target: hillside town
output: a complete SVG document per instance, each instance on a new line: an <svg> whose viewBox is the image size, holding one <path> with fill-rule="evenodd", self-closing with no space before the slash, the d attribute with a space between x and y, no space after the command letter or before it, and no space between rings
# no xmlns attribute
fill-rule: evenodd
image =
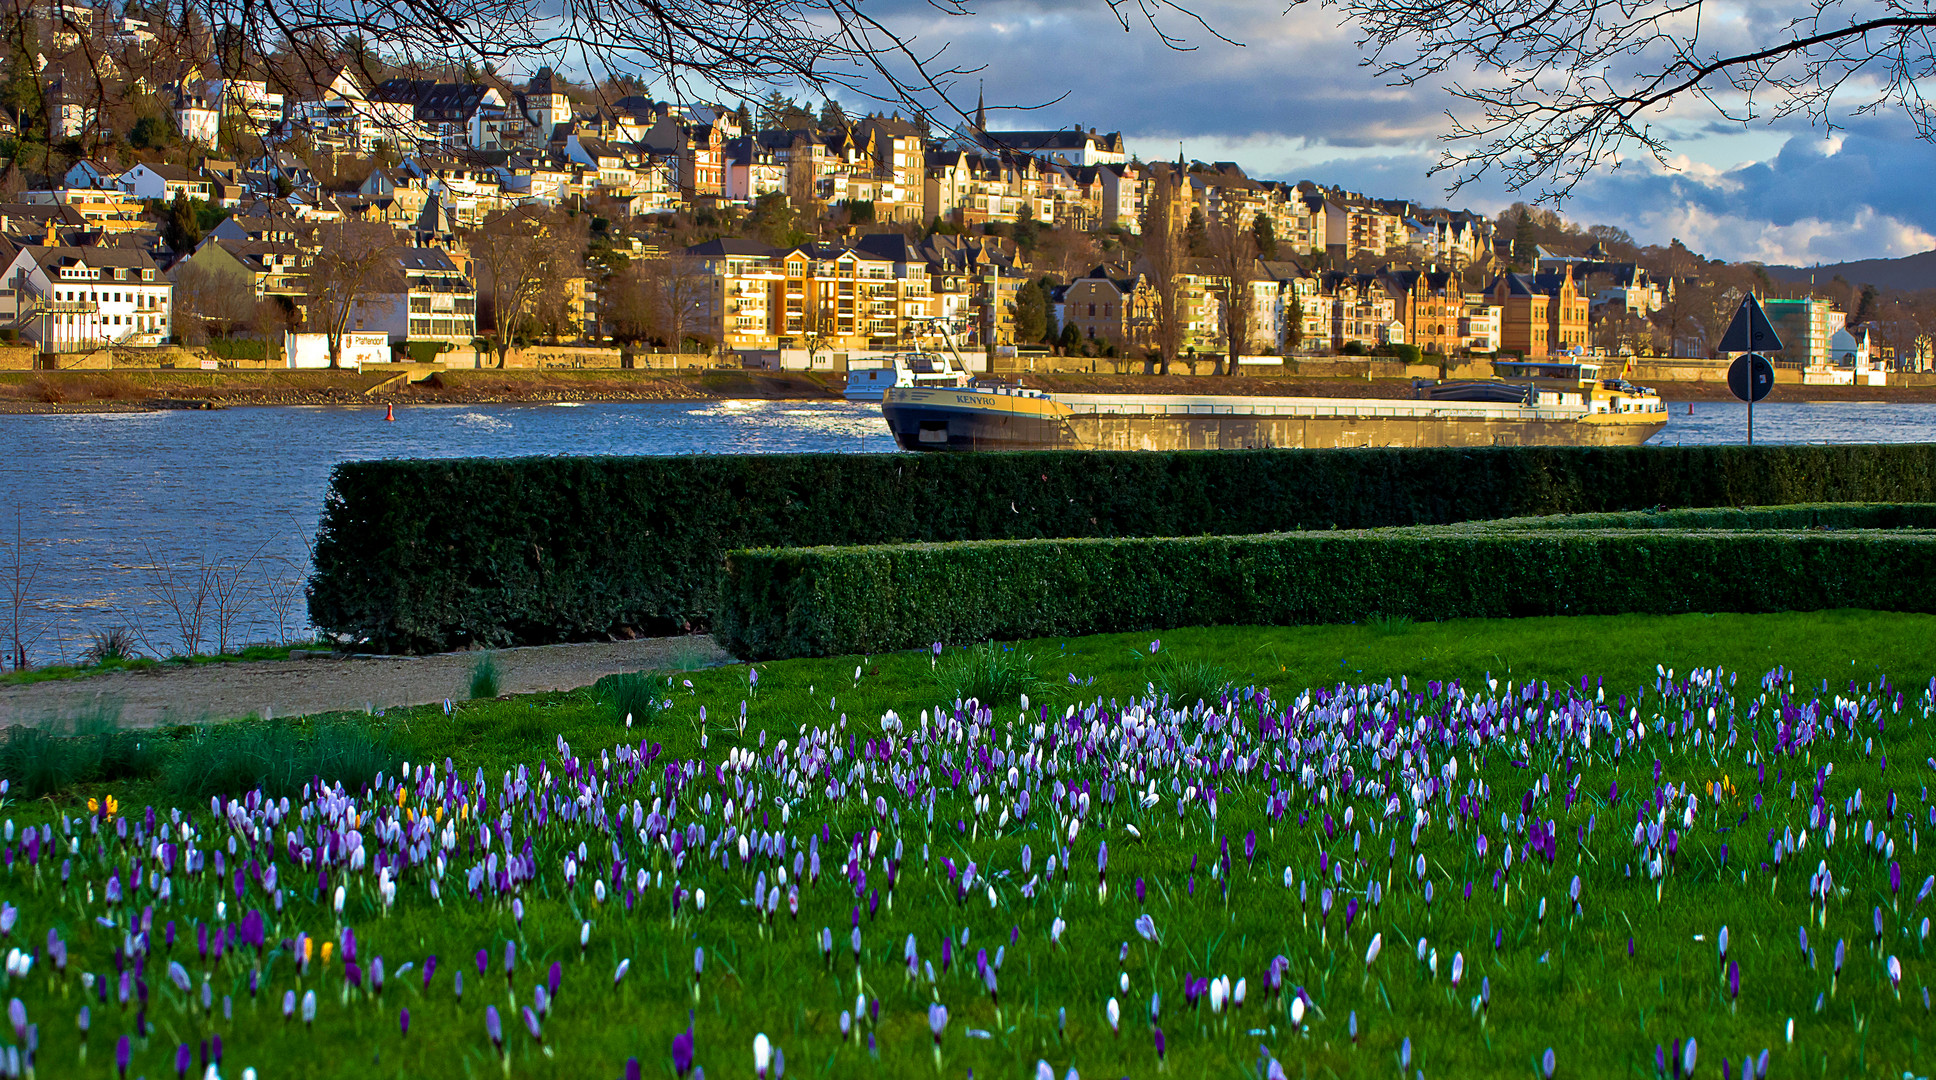
<svg viewBox="0 0 1936 1080"><path fill-rule="evenodd" d="M1315 356L1399 356L1413 363L1472 357L1708 357L1743 293L1762 294L1784 327L1785 366L1870 372L1930 368L1931 319L1907 300L1832 282L1797 290L1746 267L1706 261L1680 244L1644 247L1617 228L1578 229L1550 211L1518 205L1498 217L1250 174L1235 161L1145 160L1099 127L1002 131L979 105L953 127L892 111L850 115L834 100L810 109L776 91L756 103L688 104L656 100L640 84L576 82L548 67L520 77L475 71L410 72L355 49L316 63L239 46L210 61L131 2L121 11L69 1L35 9L42 51L19 58L1 118L7 164L0 176L0 336L30 346L48 367L65 354L181 343L238 364L343 367L410 359L479 366L531 363L532 347L618 349L626 367L668 356L747 366L841 370L850 359L912 348L956 347L981 371L1047 362L1094 371L1233 373Z"/></svg>

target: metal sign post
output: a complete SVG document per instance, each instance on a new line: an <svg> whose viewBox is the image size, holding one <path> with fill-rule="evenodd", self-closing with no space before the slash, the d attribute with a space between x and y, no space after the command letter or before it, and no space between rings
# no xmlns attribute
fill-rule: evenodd
<svg viewBox="0 0 1936 1080"><path fill-rule="evenodd" d="M1757 298L1752 293L1744 297L1718 347L1719 351L1742 353L1730 367L1728 377L1730 389L1737 398L1747 403L1747 443L1753 445L1753 403L1767 395L1772 388L1774 377L1772 365L1763 354L1782 350L1783 345Z"/></svg>

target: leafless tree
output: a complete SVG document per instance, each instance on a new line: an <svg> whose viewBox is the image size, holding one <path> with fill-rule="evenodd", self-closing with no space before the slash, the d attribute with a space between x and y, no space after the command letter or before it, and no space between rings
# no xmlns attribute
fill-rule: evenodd
<svg viewBox="0 0 1936 1080"><path fill-rule="evenodd" d="M174 274L172 296L175 329L193 344L200 344L211 336L224 337L252 323L256 314L257 302L249 276L246 272L224 273L191 258Z"/></svg>
<svg viewBox="0 0 1936 1080"><path fill-rule="evenodd" d="M675 352L683 351L686 338L695 332L712 301L717 282L700 261L682 256L645 260L638 264L652 311L654 324L670 349Z"/></svg>
<svg viewBox="0 0 1936 1080"><path fill-rule="evenodd" d="M42 568L40 555L29 552L29 542L25 536L21 511L16 508L14 514L13 535L0 558L0 619L5 621L0 627L5 637L6 656L0 659L23 671L29 666L29 653L44 629L35 614L34 601L35 584Z"/></svg>
<svg viewBox="0 0 1936 1080"><path fill-rule="evenodd" d="M1032 264L1039 271L1054 275L1063 283L1070 283L1090 272L1102 262L1102 250L1094 234L1074 228L1046 229L1041 233L1031 257Z"/></svg>
<svg viewBox="0 0 1936 1080"><path fill-rule="evenodd" d="M404 243L398 233L388 225L362 222L336 222L319 229L317 248L309 255L306 269L307 283L306 326L326 334L330 368L340 367L343 336L350 331L352 318L358 309L382 295L396 294L402 304L403 281L396 258Z"/></svg>
<svg viewBox="0 0 1936 1080"><path fill-rule="evenodd" d="M265 565L265 578L263 596L269 614L274 620L277 644L288 644L291 640L293 631L302 625L303 584L300 569L288 560L278 558Z"/></svg>
<svg viewBox="0 0 1936 1080"><path fill-rule="evenodd" d="M1606 305L1593 320L1591 329L1594 345L1607 356L1646 355L1655 350L1655 337L1653 325L1643 316L1629 311L1625 304L1615 301Z"/></svg>
<svg viewBox="0 0 1936 1080"><path fill-rule="evenodd" d="M1727 121L1743 124L1800 115L1822 125L1892 107L1906 113L1922 138L1936 137L1936 113L1923 94L1936 66L1931 50L1936 14L1924 0L1809 0L1796 15L1785 5L1723 5L1702 0L1472 0L1454 5L1426 0L1292 0L1335 8L1358 27L1376 75L1398 85L1446 81L1456 101L1449 134L1453 147L1442 155L1436 170L1450 174L1455 189L1497 169L1513 189L1536 189L1542 202L1561 199L1589 172L1641 154L1665 164L1670 150L1665 133L1647 118L1682 100L1703 101Z"/></svg>
<svg viewBox="0 0 1936 1080"><path fill-rule="evenodd" d="M210 608L216 588L216 566L200 556L180 563L169 562L154 548L143 545L143 588L149 599L159 610L163 626L153 631L137 622L135 629L145 648L157 657L197 655L205 637Z"/></svg>
<svg viewBox="0 0 1936 1080"><path fill-rule="evenodd" d="M647 292L644 276L638 263L631 263L612 275L601 287L599 298L601 323L605 330L614 340L624 344L635 344L648 340L656 333L652 309Z"/></svg>
<svg viewBox="0 0 1936 1080"><path fill-rule="evenodd" d="M1237 373L1239 360L1249 346L1256 314L1253 284L1259 277L1256 236L1248 224L1225 222L1221 220L1210 224L1211 261L1219 283L1217 289L1227 353L1224 374L1233 376Z"/></svg>
<svg viewBox="0 0 1936 1080"><path fill-rule="evenodd" d="M583 257L586 244L587 222L584 215L567 215L562 223L567 233L548 239L554 246L554 259L558 264L557 271L546 274L544 285L532 302L531 321L540 328L551 343L556 344L568 334L581 335L585 330L585 302L588 276Z"/></svg>
<svg viewBox="0 0 1936 1080"><path fill-rule="evenodd" d="M811 370L817 356L828 349L835 337L833 315L830 307L824 307L817 301L805 307L802 314L801 341L808 354L808 365Z"/></svg>
<svg viewBox="0 0 1936 1080"><path fill-rule="evenodd" d="M491 339L497 352L499 368L504 366L512 342L549 288L583 272L583 229L560 210L528 204L495 212L466 238L478 272L481 305L492 317Z"/></svg>
<svg viewBox="0 0 1936 1080"><path fill-rule="evenodd" d="M210 585L209 598L211 603L217 654L229 654L232 647L240 644L237 634L256 590L255 575L268 542L264 540L245 559L211 564L209 572Z"/></svg>
<svg viewBox="0 0 1936 1080"><path fill-rule="evenodd" d="M1180 166L1156 165L1151 168L1151 189L1145 204L1141 229L1145 276L1154 293L1153 342L1159 372L1166 375L1181 351L1185 315L1183 291L1187 260L1188 196Z"/></svg>

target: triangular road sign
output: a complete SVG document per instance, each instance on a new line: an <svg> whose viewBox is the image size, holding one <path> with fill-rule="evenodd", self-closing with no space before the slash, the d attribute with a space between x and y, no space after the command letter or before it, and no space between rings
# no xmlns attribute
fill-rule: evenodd
<svg viewBox="0 0 1936 1080"><path fill-rule="evenodd" d="M1778 353L1783 346L1759 301L1750 293L1743 300L1718 346L1718 351L1733 353Z"/></svg>

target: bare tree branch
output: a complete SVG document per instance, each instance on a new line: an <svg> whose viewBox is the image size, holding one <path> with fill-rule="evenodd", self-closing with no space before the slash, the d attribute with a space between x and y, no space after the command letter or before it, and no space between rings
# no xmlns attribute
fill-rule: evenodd
<svg viewBox="0 0 1936 1080"><path fill-rule="evenodd" d="M1542 202L1560 201L1592 170L1617 167L1638 155L1667 166L1670 134L1652 119L1683 100L1702 103L1726 120L1742 124L1799 116L1830 130L1843 118L1899 108L1925 140L1936 136L1936 118L1920 84L1936 73L1936 13L1927 0L1810 0L1802 14L1771 20L1764 5L1720 5L1698 0L1292 0L1336 9L1359 28L1367 66L1393 86L1443 82L1458 103L1448 114L1448 143L1434 171L1449 174L1453 191L1496 171L1513 190L1533 189Z"/></svg>

